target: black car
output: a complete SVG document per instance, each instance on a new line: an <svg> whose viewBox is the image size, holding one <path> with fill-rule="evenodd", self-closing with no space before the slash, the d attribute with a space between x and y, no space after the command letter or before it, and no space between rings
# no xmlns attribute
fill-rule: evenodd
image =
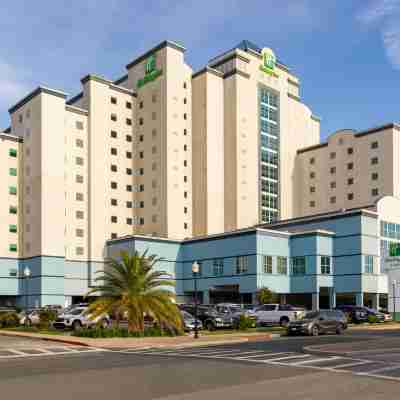
<svg viewBox="0 0 400 400"><path fill-rule="evenodd" d="M331 333L342 334L347 327L347 319L343 312L339 310L320 310L306 313L302 319L289 322L287 329L288 335L303 334L315 336L324 333Z"/></svg>
<svg viewBox="0 0 400 400"><path fill-rule="evenodd" d="M358 306L352 305L341 305L336 307L336 309L341 311L346 315L348 323L352 322L357 323L367 322L368 320L368 313L365 307Z"/></svg>

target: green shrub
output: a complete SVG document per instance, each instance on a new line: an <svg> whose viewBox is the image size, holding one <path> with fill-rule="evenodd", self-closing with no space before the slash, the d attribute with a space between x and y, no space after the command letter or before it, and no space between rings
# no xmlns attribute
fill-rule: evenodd
<svg viewBox="0 0 400 400"><path fill-rule="evenodd" d="M243 314L242 313L239 317L239 318L234 324L234 328L240 330L246 330L250 328L254 327L254 320Z"/></svg>
<svg viewBox="0 0 400 400"><path fill-rule="evenodd" d="M368 319L367 317L368 323L369 323L373 324L378 322L378 318L374 315L368 315Z"/></svg>
<svg viewBox="0 0 400 400"><path fill-rule="evenodd" d="M19 317L17 313L12 311L4 313L0 313L0 328L6 328L17 327L19 324Z"/></svg>
<svg viewBox="0 0 400 400"><path fill-rule="evenodd" d="M130 332L124 328L120 328L116 327L103 329L103 328L96 327L94 328L84 328L78 331L73 333L73 335L78 337L93 338L112 338L116 337L129 338L152 337L169 336L176 336L176 334L168 331L164 331L157 327L153 327L145 329L144 333L138 332Z"/></svg>
<svg viewBox="0 0 400 400"><path fill-rule="evenodd" d="M39 327L42 329L49 329L49 328L51 324L57 318L57 314L54 310L46 309L42 309L44 310L40 310L39 315L40 322L39 323Z"/></svg>

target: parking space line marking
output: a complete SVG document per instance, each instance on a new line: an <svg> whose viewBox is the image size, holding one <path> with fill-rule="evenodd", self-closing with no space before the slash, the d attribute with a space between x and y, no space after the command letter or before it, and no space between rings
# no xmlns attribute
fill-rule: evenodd
<svg viewBox="0 0 400 400"><path fill-rule="evenodd" d="M339 370L343 368L350 368L354 366L358 366L371 363L373 363L376 361L366 360L359 360L359 361L342 364L340 364L336 366L328 367L331 369ZM347 372L346 370L345 372Z"/></svg>
<svg viewBox="0 0 400 400"><path fill-rule="evenodd" d="M28 354L18 350L12 349L7 349L7 351L14 353L16 355L24 356L28 355Z"/></svg>
<svg viewBox="0 0 400 400"><path fill-rule="evenodd" d="M272 359L268 362L274 363L273 362L277 361L288 360L298 358L307 358L312 356L308 354L304 354L302 355L295 355L291 356L283 357Z"/></svg>
<svg viewBox="0 0 400 400"><path fill-rule="evenodd" d="M342 358L337 356L331 356L333 357L325 358L313 359L309 360L301 361L294 363L290 364L293 365L302 365L314 363L318 363L328 361L332 361Z"/></svg>
<svg viewBox="0 0 400 400"><path fill-rule="evenodd" d="M255 357L265 356L265 358L259 361L272 360L270 361L276 360L279 358L277 357L270 357L273 356L281 356L285 354L287 355L292 354L296 355L295 354L297 353L288 352L272 353L265 352L264 354L259 354L242 357L236 357L235 359L239 360L242 359L257 358ZM258 360L253 360L256 361Z"/></svg>
<svg viewBox="0 0 400 400"><path fill-rule="evenodd" d="M357 375L376 375L376 374L380 375L382 372L396 370L396 369L400 369L400 364L396 364L396 365L389 366L381 368L376 369L371 371L365 372L358 372Z"/></svg>

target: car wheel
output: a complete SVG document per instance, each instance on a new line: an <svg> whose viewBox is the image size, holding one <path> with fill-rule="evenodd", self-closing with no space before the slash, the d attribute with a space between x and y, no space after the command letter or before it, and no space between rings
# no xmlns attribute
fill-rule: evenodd
<svg viewBox="0 0 400 400"><path fill-rule="evenodd" d="M74 321L72 325L73 330L75 331L79 331L82 327L82 326L81 322L77 320L78 321Z"/></svg>
<svg viewBox="0 0 400 400"><path fill-rule="evenodd" d="M340 335L343 334L344 330L344 328L342 324L339 324L336 328L336 334Z"/></svg>
<svg viewBox="0 0 400 400"><path fill-rule="evenodd" d="M287 327L289 323L289 319L286 317L282 317L280 320L280 326L283 327Z"/></svg>
<svg viewBox="0 0 400 400"><path fill-rule="evenodd" d="M205 328L210 331L214 331L216 329L214 323L211 321L207 321L205 325Z"/></svg>
<svg viewBox="0 0 400 400"><path fill-rule="evenodd" d="M314 325L311 329L311 335L314 336L318 336L320 332L319 331L319 327L316 325Z"/></svg>

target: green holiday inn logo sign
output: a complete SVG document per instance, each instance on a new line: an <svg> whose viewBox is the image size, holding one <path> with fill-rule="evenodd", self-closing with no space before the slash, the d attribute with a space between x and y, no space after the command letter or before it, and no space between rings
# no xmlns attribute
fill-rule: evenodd
<svg viewBox="0 0 400 400"><path fill-rule="evenodd" d="M269 48L264 48L261 53L262 57L262 64L260 65L260 69L264 72L273 76L278 77L278 76L275 71L276 65L276 57L273 51Z"/></svg>
<svg viewBox="0 0 400 400"><path fill-rule="evenodd" d="M162 74L162 69L157 69L156 66L156 59L155 55L151 55L147 60L145 66L145 76L137 81L137 88L141 88L143 86L147 83L153 81Z"/></svg>

